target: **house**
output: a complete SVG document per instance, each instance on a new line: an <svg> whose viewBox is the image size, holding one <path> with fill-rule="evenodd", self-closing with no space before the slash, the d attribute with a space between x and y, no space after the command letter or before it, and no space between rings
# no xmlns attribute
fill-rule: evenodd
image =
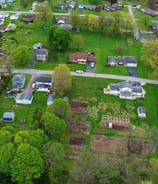
<svg viewBox="0 0 158 184"><path fill-rule="evenodd" d="M7 26L0 26L0 32L3 33L8 31Z"/></svg>
<svg viewBox="0 0 158 184"><path fill-rule="evenodd" d="M9 17L9 13L4 11L3 13L1 10L0 14L0 18L5 18Z"/></svg>
<svg viewBox="0 0 158 184"><path fill-rule="evenodd" d="M93 54L89 53L85 53L75 52L77 53L70 54L69 57L69 62L71 63L82 64L86 64L87 62L91 62L89 63L93 62L94 63L95 62L95 58Z"/></svg>
<svg viewBox="0 0 158 184"><path fill-rule="evenodd" d="M149 15L153 16L157 16L158 14L158 12L149 8L144 8L144 12Z"/></svg>
<svg viewBox="0 0 158 184"><path fill-rule="evenodd" d="M15 113L13 112L5 112L4 111L3 116L2 118L4 122L13 122L15 118Z"/></svg>
<svg viewBox="0 0 158 184"><path fill-rule="evenodd" d="M35 19L35 15L28 13L22 16L22 20L26 22L33 22Z"/></svg>
<svg viewBox="0 0 158 184"><path fill-rule="evenodd" d="M158 22L153 22L150 26L151 30L158 30Z"/></svg>
<svg viewBox="0 0 158 184"><path fill-rule="evenodd" d="M144 107L140 106L138 107L137 108L137 112L139 117L144 118L146 117L146 109Z"/></svg>
<svg viewBox="0 0 158 184"><path fill-rule="evenodd" d="M22 93L17 94L17 95L15 99L16 104L31 104L33 99L33 94L31 93L24 92Z"/></svg>
<svg viewBox="0 0 158 184"><path fill-rule="evenodd" d="M47 104L48 106L53 104L53 103L55 99L55 95L53 94L49 94L47 100Z"/></svg>
<svg viewBox="0 0 158 184"><path fill-rule="evenodd" d="M13 78L12 79L12 87L15 88L20 89L24 88L25 83L26 79L25 75L21 74L14 74Z"/></svg>
<svg viewBox="0 0 158 184"><path fill-rule="evenodd" d="M39 49L36 49L35 53L35 57L37 61L46 61L48 57L48 50L43 48Z"/></svg>
<svg viewBox="0 0 158 184"><path fill-rule="evenodd" d="M115 66L122 65L130 67L137 67L137 58L134 56L124 56L122 57L118 56L120 57L109 56L108 59L108 65L111 66Z"/></svg>
<svg viewBox="0 0 158 184"><path fill-rule="evenodd" d="M35 88L37 91L46 92L50 92L52 87L52 77L48 76L38 76L36 79L35 84Z"/></svg>
<svg viewBox="0 0 158 184"><path fill-rule="evenodd" d="M105 88L104 89L104 93L107 94L112 94L118 96L120 97L118 98L125 99L135 99L144 98L145 94L145 92L141 85L141 83L137 82L127 81L123 81L125 82L121 82L117 84L111 84L107 86L109 87Z"/></svg>

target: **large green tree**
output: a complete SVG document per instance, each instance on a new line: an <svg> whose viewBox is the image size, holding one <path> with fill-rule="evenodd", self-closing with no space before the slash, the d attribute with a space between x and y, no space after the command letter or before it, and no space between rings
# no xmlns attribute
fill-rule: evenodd
<svg viewBox="0 0 158 184"><path fill-rule="evenodd" d="M2 173L9 174L10 170L10 163L14 157L15 152L15 148L13 144L13 143L10 142L6 144L1 146L0 147L0 172Z"/></svg>
<svg viewBox="0 0 158 184"><path fill-rule="evenodd" d="M12 142L13 136L13 135L10 131L6 130L0 130L0 146L3 145L8 144L6 143Z"/></svg>
<svg viewBox="0 0 158 184"><path fill-rule="evenodd" d="M43 2L40 7L39 5L35 10L35 11L39 13L36 15L36 19L37 21L41 21L42 22L44 26L48 26L48 25L53 22L51 22L53 17L53 13L51 8L47 2L48 1Z"/></svg>
<svg viewBox="0 0 158 184"><path fill-rule="evenodd" d="M40 152L36 148L29 145L30 144L23 143L19 145L17 149L13 160L11 161L10 166L10 174L12 178L12 180L17 182L19 184L30 184L34 183L31 181L40 177L44 170L44 163Z"/></svg>
<svg viewBox="0 0 158 184"><path fill-rule="evenodd" d="M65 183L68 177L68 171L65 162L65 152L64 147L61 143L55 142L48 142L44 147L44 155L45 163L48 169L48 173L50 182L52 184L61 184Z"/></svg>
<svg viewBox="0 0 158 184"><path fill-rule="evenodd" d="M12 55L13 58L16 66L18 66L23 67L28 65L31 60L31 55L28 47L26 46L19 46L13 50L11 55Z"/></svg>
<svg viewBox="0 0 158 184"><path fill-rule="evenodd" d="M64 136L66 129L66 124L64 120L59 118L55 115L51 113L47 112L42 116L42 121L44 128L45 131L48 136L53 140L59 140Z"/></svg>
<svg viewBox="0 0 158 184"><path fill-rule="evenodd" d="M142 58L147 65L153 70L153 74L157 77L158 77L158 56L157 52L158 48L158 42L153 40L151 41L149 41L143 44L142 48L143 54Z"/></svg>
<svg viewBox="0 0 158 184"><path fill-rule="evenodd" d="M61 64L57 66L54 71L53 78L53 92L60 96L63 96L64 92L70 89L71 89L72 82L72 78L70 70L66 64Z"/></svg>
<svg viewBox="0 0 158 184"><path fill-rule="evenodd" d="M65 120L67 122L69 122L71 119L71 114L72 116L70 105L67 101L61 98L57 98L52 105L47 108L47 110L48 112L53 113L58 117Z"/></svg>
<svg viewBox="0 0 158 184"><path fill-rule="evenodd" d="M61 27L54 25L56 26L52 26L49 28L48 35L48 40L49 46L53 48L55 50L62 51L66 50L69 46L71 42L72 38L72 36L70 32L71 31L66 30L65 28L61 28Z"/></svg>

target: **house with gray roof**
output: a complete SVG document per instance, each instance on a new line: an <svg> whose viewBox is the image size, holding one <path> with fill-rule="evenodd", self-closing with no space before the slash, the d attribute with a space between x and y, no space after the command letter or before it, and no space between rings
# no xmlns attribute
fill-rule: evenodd
<svg viewBox="0 0 158 184"><path fill-rule="evenodd" d="M106 87L108 88L104 88L104 93L107 94L111 94L115 95L120 97L118 98L125 99L133 99L144 98L145 94L145 92L141 85L142 84L138 82L124 81L122 82L121 82L117 84L111 84Z"/></svg>
<svg viewBox="0 0 158 184"><path fill-rule="evenodd" d="M137 67L137 58L134 56L127 56L119 57L121 56L117 57L113 56L108 56L108 65L110 66L114 66L123 65L129 67Z"/></svg>
<svg viewBox="0 0 158 184"><path fill-rule="evenodd" d="M52 77L50 76L38 76L36 79L35 83L35 87L36 91L46 92L50 92L52 87Z"/></svg>
<svg viewBox="0 0 158 184"><path fill-rule="evenodd" d="M33 99L33 93L31 92L32 93L25 92L17 94L16 98L15 99L16 104L31 104Z"/></svg>
<svg viewBox="0 0 158 184"><path fill-rule="evenodd" d="M139 117L144 118L146 117L146 110L143 106L139 106L138 108L137 106L137 112Z"/></svg>
<svg viewBox="0 0 158 184"><path fill-rule="evenodd" d="M35 53L35 57L37 61L46 61L48 57L48 50L43 48L39 48L41 49L36 49Z"/></svg>
<svg viewBox="0 0 158 184"><path fill-rule="evenodd" d="M15 88L20 89L24 88L25 83L26 79L25 75L23 74L14 74L13 78L12 79L12 87Z"/></svg>

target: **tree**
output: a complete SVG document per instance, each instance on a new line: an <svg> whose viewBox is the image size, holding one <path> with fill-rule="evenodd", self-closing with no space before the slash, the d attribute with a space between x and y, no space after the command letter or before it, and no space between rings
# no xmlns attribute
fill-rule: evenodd
<svg viewBox="0 0 158 184"><path fill-rule="evenodd" d="M154 41L149 41L143 44L142 49L143 53L143 57L142 58L147 65L153 70L153 74L157 77L158 77L158 56L157 52L158 48L158 42L153 40Z"/></svg>
<svg viewBox="0 0 158 184"><path fill-rule="evenodd" d="M69 122L71 119L71 111L69 103L65 100L61 98L59 98L55 100L52 105L47 108L47 110L49 113L53 113L54 114L58 117L65 120L67 122Z"/></svg>
<svg viewBox="0 0 158 184"><path fill-rule="evenodd" d="M50 28L48 32L48 38L49 46L53 48L55 50L62 51L66 50L69 46L70 43L72 39L72 35L71 35L70 31L69 31L64 28L62 28L58 26L54 26L50 27Z"/></svg>
<svg viewBox="0 0 158 184"><path fill-rule="evenodd" d="M72 82L72 78L70 70L66 64L60 64L55 68L53 76L53 92L59 94L57 95L62 96L64 93L65 92L70 89L71 89Z"/></svg>
<svg viewBox="0 0 158 184"><path fill-rule="evenodd" d="M10 55L13 50L17 48L18 45L17 44L14 40L10 40L10 39L6 41L5 41L2 46L3 49L5 54L9 54Z"/></svg>
<svg viewBox="0 0 158 184"><path fill-rule="evenodd" d="M19 46L12 51L12 56L15 62L15 65L18 66L22 67L27 66L29 62L31 59L31 55L29 50L27 46Z"/></svg>
<svg viewBox="0 0 158 184"><path fill-rule="evenodd" d="M0 149L0 172L2 173L9 174L10 170L10 163L14 157L15 151L15 149L13 143L10 142L6 144L1 146Z"/></svg>
<svg viewBox="0 0 158 184"><path fill-rule="evenodd" d="M80 35L74 35L73 37L72 44L75 49L79 51L81 49L84 42L84 38Z"/></svg>
<svg viewBox="0 0 158 184"><path fill-rule="evenodd" d="M88 26L90 31L96 30L97 29L99 25L99 21L98 16L91 14L90 14L88 18Z"/></svg>
<svg viewBox="0 0 158 184"><path fill-rule="evenodd" d="M100 0L88 0L89 3L93 5L99 5L100 4Z"/></svg>
<svg viewBox="0 0 158 184"><path fill-rule="evenodd" d="M55 115L48 112L46 112L42 117L42 124L43 122L44 129L46 133L51 139L55 140L59 140L64 136L66 129L66 124L64 120L62 119L60 119Z"/></svg>
<svg viewBox="0 0 158 184"><path fill-rule="evenodd" d="M19 145L16 152L13 160L11 161L10 166L10 174L12 178L13 181L17 181L18 184L32 184L32 179L36 179L40 177L44 170L44 163L40 153L37 149L29 145L29 144L24 143Z"/></svg>
<svg viewBox="0 0 158 184"><path fill-rule="evenodd" d="M45 134L43 130L39 129L35 130L22 130L17 132L14 137L14 142L16 146L18 146L23 143L27 143L34 147L35 147L39 150L41 149L43 145L46 141L47 140L47 136Z"/></svg>
<svg viewBox="0 0 158 184"><path fill-rule="evenodd" d="M75 28L80 25L80 18L79 14L73 13L71 13L69 17L70 21L70 22L74 28Z"/></svg>
<svg viewBox="0 0 158 184"><path fill-rule="evenodd" d="M44 150L44 155L45 163L48 169L50 183L55 184L62 184L66 182L68 175L67 166L66 168L65 159L65 152L64 147L61 143L55 142L49 142L47 143L46 143L43 150Z"/></svg>
<svg viewBox="0 0 158 184"><path fill-rule="evenodd" d="M47 1L44 1L41 5L36 8L35 11L39 13L37 14L36 18L38 22L39 21L43 22L44 26L48 26L51 21L52 21L53 15L52 10Z"/></svg>
<svg viewBox="0 0 158 184"><path fill-rule="evenodd" d="M116 0L107 0L109 1L111 5L116 3L118 1Z"/></svg>
<svg viewBox="0 0 158 184"><path fill-rule="evenodd" d="M12 133L6 130L0 130L0 146L3 145L4 145L12 141L13 135Z"/></svg>

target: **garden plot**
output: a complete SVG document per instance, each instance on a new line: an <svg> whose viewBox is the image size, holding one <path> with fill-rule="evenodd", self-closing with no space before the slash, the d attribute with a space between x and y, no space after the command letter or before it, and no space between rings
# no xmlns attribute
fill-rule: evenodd
<svg viewBox="0 0 158 184"><path fill-rule="evenodd" d="M71 147L71 148L80 149L85 149L86 145L86 139L84 138L71 137L69 141L69 143Z"/></svg>
<svg viewBox="0 0 158 184"><path fill-rule="evenodd" d="M70 134L77 134L88 135L90 130L90 124L87 122L71 122L73 123L69 124L68 129Z"/></svg>
<svg viewBox="0 0 158 184"><path fill-rule="evenodd" d="M131 141L130 149L128 149L129 145L127 139L119 138L114 138L102 136L94 135L91 138L91 149L96 150L94 151L99 151L103 152L112 153L126 154L130 152L130 153L141 154L150 154L152 152L153 144L151 141L146 140L142 140L136 139ZM140 146L140 147L137 146L141 145ZM139 150L139 152L136 151Z"/></svg>

